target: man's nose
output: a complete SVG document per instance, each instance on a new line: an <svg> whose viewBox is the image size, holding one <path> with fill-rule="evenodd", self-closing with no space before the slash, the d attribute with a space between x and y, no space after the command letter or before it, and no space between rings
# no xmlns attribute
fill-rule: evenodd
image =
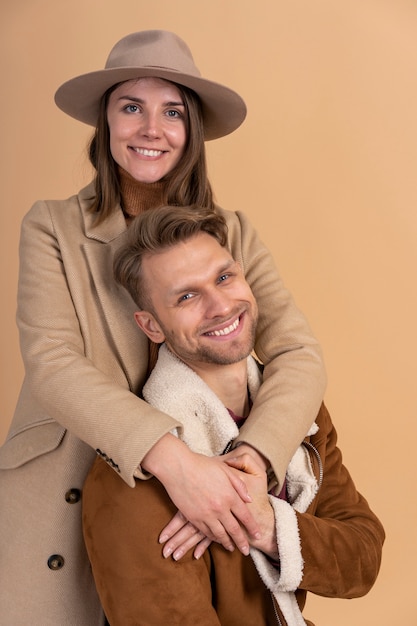
<svg viewBox="0 0 417 626"><path fill-rule="evenodd" d="M213 318L218 317L223 317L229 313L232 308L231 298L225 292L218 288L214 288L207 294L206 301L206 313L209 317Z"/></svg>

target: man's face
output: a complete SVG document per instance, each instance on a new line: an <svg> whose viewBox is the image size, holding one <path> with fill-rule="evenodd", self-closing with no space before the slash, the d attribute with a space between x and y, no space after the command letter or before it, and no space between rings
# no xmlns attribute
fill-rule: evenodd
<svg viewBox="0 0 417 626"><path fill-rule="evenodd" d="M136 314L137 322L153 341L160 342L165 341L170 350L193 369L203 368L207 370L214 366L235 363L247 357L253 348L258 314L256 301L239 265L223 247L211 235L200 233L187 241L180 243L158 254L145 257L143 261L144 283L153 307L152 313L141 311Z"/></svg>

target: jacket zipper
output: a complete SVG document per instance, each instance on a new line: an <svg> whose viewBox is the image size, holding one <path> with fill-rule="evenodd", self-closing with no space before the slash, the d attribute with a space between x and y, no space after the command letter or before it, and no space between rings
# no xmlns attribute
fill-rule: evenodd
<svg viewBox="0 0 417 626"><path fill-rule="evenodd" d="M319 453L317 449L311 442L307 441L303 441L302 445L303 445L313 453L317 460L319 470L318 485L319 490L323 481L323 465L322 460ZM274 610L278 626L284 626L278 613L277 603L272 593L271 594Z"/></svg>
<svg viewBox="0 0 417 626"><path fill-rule="evenodd" d="M278 626L283 626L279 614L278 615L277 603L272 593L271 592L271 597L273 605L274 611Z"/></svg>
<svg viewBox="0 0 417 626"><path fill-rule="evenodd" d="M323 465L322 460L318 451L314 445L311 442L307 441L303 441L302 445L303 445L311 450L316 458L318 463L319 471L318 486L318 490L320 489L323 481Z"/></svg>

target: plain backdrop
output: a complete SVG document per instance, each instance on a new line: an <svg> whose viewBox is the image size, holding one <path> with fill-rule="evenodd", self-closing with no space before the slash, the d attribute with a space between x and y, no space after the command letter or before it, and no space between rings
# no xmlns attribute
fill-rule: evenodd
<svg viewBox="0 0 417 626"><path fill-rule="evenodd" d="M210 0L207 4L194 0L71 0L2 0L0 11L1 132L0 177L2 202L0 235L1 309L1 395L0 442L5 439L23 375L15 321L19 226L23 216L36 199L65 198L89 181L91 173L84 150L91 129L62 114L54 105L53 94L61 83L75 75L103 67L111 46L128 32L150 28L172 29L187 41L204 76L235 88L247 100L248 116L243 126L231 136L208 144L210 174L219 204L227 208L246 211L273 254L283 277L323 346L329 379L326 401L336 425L345 460L357 484L383 522L387 533L382 569L375 587L366 598L346 601L309 597L306 613L318 626L416 626L415 598L417 547L416 449L417 247L417 2L413 0Z"/></svg>

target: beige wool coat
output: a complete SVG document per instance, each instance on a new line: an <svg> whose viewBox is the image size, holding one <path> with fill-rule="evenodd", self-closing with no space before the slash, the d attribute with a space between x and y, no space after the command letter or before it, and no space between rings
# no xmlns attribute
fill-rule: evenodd
<svg viewBox="0 0 417 626"><path fill-rule="evenodd" d="M95 190L91 184L66 201L38 201L22 221L17 318L26 375L6 443L0 449L0 623L15 626L31 624L46 626L94 626L104 623L81 533L81 501L84 478L97 452L129 486L134 487L134 472L145 454L159 438L179 424L176 420L144 403L137 397L146 378L148 341L138 330L132 315L136 308L130 297L112 278L112 256L127 230L121 209L98 226L88 209ZM268 456L278 479L282 480L288 462L317 413L324 393L325 376L319 347L308 326L279 277L272 258L243 214L219 210L228 220L231 253L241 263L259 305L260 315L256 346L257 357L265 364L264 380L251 414L239 436Z"/></svg>

